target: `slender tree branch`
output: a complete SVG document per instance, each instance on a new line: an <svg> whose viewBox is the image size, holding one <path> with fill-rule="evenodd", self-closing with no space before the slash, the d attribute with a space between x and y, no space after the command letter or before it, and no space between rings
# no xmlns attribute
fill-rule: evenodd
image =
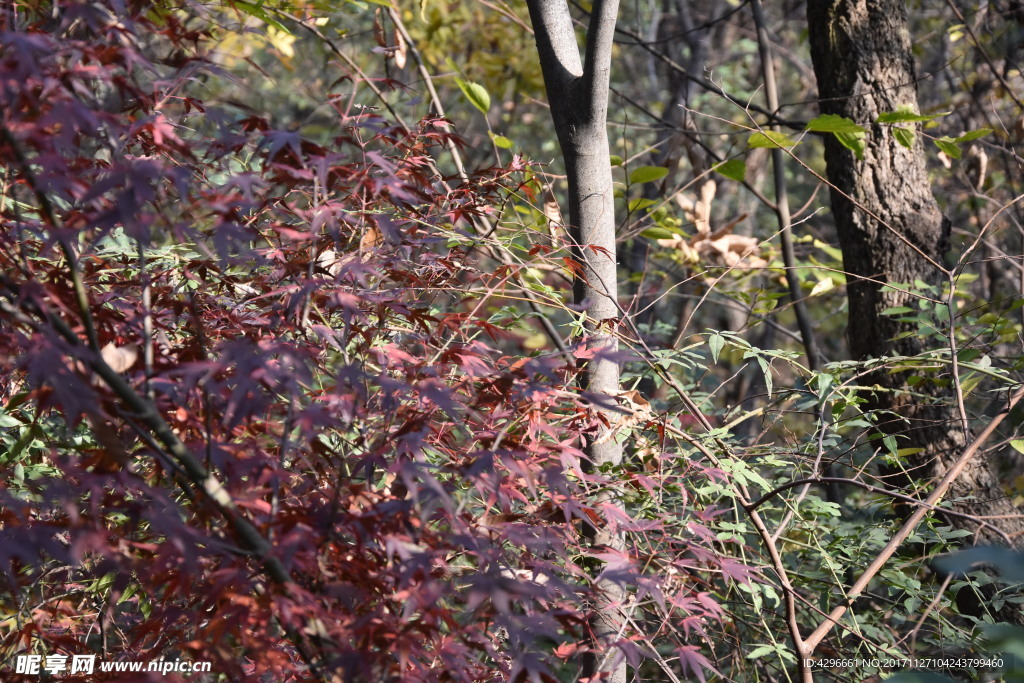
<svg viewBox="0 0 1024 683"><path fill-rule="evenodd" d="M612 49L619 4L618 0L596 0L593 5L587 32L586 55L580 93L577 102L584 105L590 116L598 119L604 124L608 106Z"/></svg>
<svg viewBox="0 0 1024 683"><path fill-rule="evenodd" d="M970 37L974 48L978 51L988 66L991 74L996 77L1003 89L1003 93L1011 98L1019 108L1024 109L1024 102L1016 95L1014 86L1008 83L1004 77L1001 70L994 64L971 26L966 20L954 1L947 0L947 4Z"/></svg>
<svg viewBox="0 0 1024 683"><path fill-rule="evenodd" d="M803 296L796 268L792 237L791 220L785 169L785 156L781 146L774 146L771 151L776 198L775 207L779 225L783 259L786 267L785 274L790 295L801 334L809 369L813 371L820 367L820 357L814 332ZM751 7L756 28L768 109L772 112L777 112L779 105L773 58L761 0L750 0ZM771 128L781 133L781 127L775 123Z"/></svg>
<svg viewBox="0 0 1024 683"><path fill-rule="evenodd" d="M88 295L82 279L79 263L74 247L68 238L48 196L42 191L28 161L25 157L17 141L6 125L0 124L0 136L11 149L16 162L39 204L40 213L52 229L54 237L58 242L68 263L68 271L79 312L89 345L96 353L100 349L98 337L90 310Z"/></svg>

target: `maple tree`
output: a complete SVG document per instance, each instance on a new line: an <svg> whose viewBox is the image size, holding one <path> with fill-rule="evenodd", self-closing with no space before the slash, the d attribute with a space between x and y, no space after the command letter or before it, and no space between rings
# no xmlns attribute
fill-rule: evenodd
<svg viewBox="0 0 1024 683"><path fill-rule="evenodd" d="M490 267L480 221L511 202L528 201L540 187L523 159L457 179L441 178L431 154L457 141L446 119L427 117L408 127L329 93L337 133L325 144L199 99L196 84L219 75L203 48L213 29L173 8L72 3L51 17L44 5L23 7L4 25L2 153L6 163L1 244L5 431L14 437L4 457L13 474L0 491L6 597L3 653L98 653L117 660L184 656L207 661L230 679L329 677L370 680L438 675L449 680L550 677L586 644L590 559L603 551L582 545L580 526L598 521L642 534L678 572L704 566L728 569L725 580L749 581L748 570L716 553L713 533L686 537L716 513L689 504L681 487L674 504L641 521L611 504L595 507L594 488L624 486L617 474L583 469L580 436L601 427L592 408L572 389L578 361L595 353L584 340L552 355L518 353L521 312L491 302L513 299L526 262ZM683 584L625 554L603 560L607 571L642 582L668 616L693 629L722 613L704 581ZM682 464L664 478L713 476L707 467L666 452ZM570 256L543 249L530 255L539 264L563 265ZM656 475L637 475L624 485L652 491ZM697 669L703 658L679 643Z"/></svg>

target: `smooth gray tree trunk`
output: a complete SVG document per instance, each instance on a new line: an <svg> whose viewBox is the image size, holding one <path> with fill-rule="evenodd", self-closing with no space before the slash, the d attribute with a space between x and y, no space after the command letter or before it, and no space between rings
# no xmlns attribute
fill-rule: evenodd
<svg viewBox="0 0 1024 683"><path fill-rule="evenodd" d="M574 279L574 301L586 314L586 330L592 345L615 351L618 346L615 329L620 313L617 298L616 228L609 146L606 126L612 45L619 0L594 0L586 40L586 61L582 63L567 0L527 0L556 133L560 144L568 180L568 211L570 232L576 246L574 256L582 266L582 274ZM621 606L626 593L620 583L598 578L596 587L601 597L591 624L596 654L584 662L583 676L601 676L602 682L625 683L626 666L614 644L621 636L622 623ZM609 408L619 393L619 365L612 359L595 358L587 363L582 372L582 389L593 397L593 410L604 415L610 425L615 423L616 413ZM623 449L613 436L606 438L597 437L587 443L587 453L594 466L621 464ZM591 538L593 546L623 549L622 535L598 527Z"/></svg>

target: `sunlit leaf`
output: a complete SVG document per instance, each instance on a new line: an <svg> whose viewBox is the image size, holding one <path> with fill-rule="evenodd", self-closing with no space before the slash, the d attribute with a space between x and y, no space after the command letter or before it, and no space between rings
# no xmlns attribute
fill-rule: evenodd
<svg viewBox="0 0 1024 683"><path fill-rule="evenodd" d="M746 164L744 160L740 159L730 159L714 166L714 170L724 176L741 183L745 180L746 168Z"/></svg>
<svg viewBox="0 0 1024 683"><path fill-rule="evenodd" d="M502 149L511 149L514 147L514 143L508 138L502 135L496 134L491 131L488 131L489 136L496 146Z"/></svg>
<svg viewBox="0 0 1024 683"><path fill-rule="evenodd" d="M128 345L120 347L116 346L112 341L101 349L100 354L103 359L115 372L122 373L126 371L134 364L138 357L138 348L134 345Z"/></svg>
<svg viewBox="0 0 1024 683"><path fill-rule="evenodd" d="M798 142L793 139L787 134L770 130L766 130L751 134L748 139L748 147L754 148L794 147Z"/></svg>
<svg viewBox="0 0 1024 683"><path fill-rule="evenodd" d="M854 134L858 133L865 134L867 130L850 119L842 116L831 114L823 114L808 122L806 130L815 132L842 133Z"/></svg>
<svg viewBox="0 0 1024 683"><path fill-rule="evenodd" d="M949 157L954 159L958 159L962 156L962 152L957 144L956 139L946 136L934 140L935 145L944 153Z"/></svg>
<svg viewBox="0 0 1024 683"><path fill-rule="evenodd" d="M881 113L876 120L879 123L891 124L892 123L902 123L923 122L930 121L949 114L949 112L945 112L928 115L919 114L915 112L909 107L901 107L898 111Z"/></svg>
<svg viewBox="0 0 1024 683"><path fill-rule="evenodd" d="M896 306L887 308L881 311L881 315L887 315L891 316L898 315L903 315L908 313L912 313L916 312L915 309L910 308L905 306Z"/></svg>
<svg viewBox="0 0 1024 683"><path fill-rule="evenodd" d="M629 175L629 184L639 184L659 180L668 175L668 168L657 166L641 166L632 170Z"/></svg>
<svg viewBox="0 0 1024 683"><path fill-rule="evenodd" d="M907 128L897 126L892 128L892 133L895 140L901 145L907 148L912 148L915 136L914 132Z"/></svg>
<svg viewBox="0 0 1024 683"><path fill-rule="evenodd" d="M746 656L747 659L760 659L766 655L773 654L776 650L775 646L771 645L760 645L751 650Z"/></svg>
<svg viewBox="0 0 1024 683"><path fill-rule="evenodd" d="M656 226L648 228L641 232L641 236L651 239L674 239L678 234L667 229Z"/></svg>
<svg viewBox="0 0 1024 683"><path fill-rule="evenodd" d="M831 277L827 277L815 284L808 296L813 297L824 293L830 291L835 288L835 283Z"/></svg>
<svg viewBox="0 0 1024 683"><path fill-rule="evenodd" d="M969 142L993 133L993 129L985 127L980 129L968 132L961 136L955 138L955 142L960 143Z"/></svg>
<svg viewBox="0 0 1024 683"><path fill-rule="evenodd" d="M471 104L484 114L488 113L490 105L490 96L486 89L480 84L460 78L456 78L456 82L459 87Z"/></svg>
<svg viewBox="0 0 1024 683"><path fill-rule="evenodd" d="M280 30L276 26L270 25L267 30L267 38L271 45L286 58L290 59L295 57L294 44L297 38L289 32Z"/></svg>
<svg viewBox="0 0 1024 683"><path fill-rule="evenodd" d="M836 139L845 147L853 151L858 159L864 159L864 140L865 134L858 132L851 133L845 132L838 132L834 134Z"/></svg>
<svg viewBox="0 0 1024 683"><path fill-rule="evenodd" d="M708 342L709 347L712 357L713 362L717 363L719 358L720 351L724 347L725 341L724 337L720 333L715 333L709 337Z"/></svg>
<svg viewBox="0 0 1024 683"><path fill-rule="evenodd" d="M656 200L640 197L639 198L635 198L629 201L627 207L631 213L645 209L655 205L658 203Z"/></svg>

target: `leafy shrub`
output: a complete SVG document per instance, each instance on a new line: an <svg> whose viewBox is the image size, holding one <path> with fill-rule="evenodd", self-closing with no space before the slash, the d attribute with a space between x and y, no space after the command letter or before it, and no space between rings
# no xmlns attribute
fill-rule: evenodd
<svg viewBox="0 0 1024 683"><path fill-rule="evenodd" d="M750 582L750 571L718 551L719 541L704 526L718 513L689 502L691 482L721 476L683 449L651 447L646 455L661 471L590 472L579 439L602 427L573 387L578 359L588 357L585 339L564 353L522 354L520 331L531 323L500 303L528 274L525 265L494 266L472 220L530 189L526 165L486 170L453 187L438 174L430 153L453 140L443 119L425 118L409 129L328 96L338 124L335 139L321 145L254 114L203 104L200 85L222 75L203 54L208 25L174 7L83 3L23 7L5 26L0 56L4 177L2 244L3 464L13 472L0 487L0 561L9 590L3 598L2 653L96 653L121 660L184 656L209 661L229 680L299 680L311 675L363 680L550 678L584 649L595 556L605 560L605 574L638 587L639 612L620 646L635 662L644 646L635 626L647 614L697 632L723 615L713 593L728 584ZM584 532L595 523L616 525L632 538L624 552L589 546ZM627 509L594 497L601 488L629 492ZM679 636L675 648L695 669L707 662ZM711 566L726 570L723 580L697 580L695 571ZM556 252L539 251L537 263L565 265Z"/></svg>

